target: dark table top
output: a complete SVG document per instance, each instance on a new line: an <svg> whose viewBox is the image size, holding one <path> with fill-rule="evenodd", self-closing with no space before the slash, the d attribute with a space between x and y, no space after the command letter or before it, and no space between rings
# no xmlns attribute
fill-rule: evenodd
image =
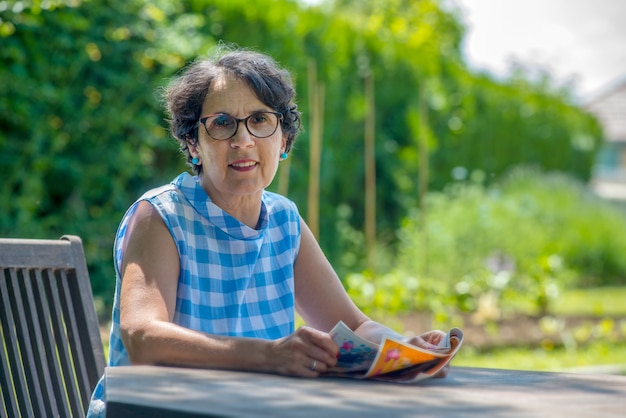
<svg viewBox="0 0 626 418"><path fill-rule="evenodd" d="M457 417L626 417L626 376L591 374L557 373L454 367L446 378L426 380L416 384L404 384L337 378L306 379L255 373L149 366L107 367L105 375L107 417L121 418L125 416L194 417L208 416L237 417L269 416L274 417L407 417L418 416Z"/></svg>

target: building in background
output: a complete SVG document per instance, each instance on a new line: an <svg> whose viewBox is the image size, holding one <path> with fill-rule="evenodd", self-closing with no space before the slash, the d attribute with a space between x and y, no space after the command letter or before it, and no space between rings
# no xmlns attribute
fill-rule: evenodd
<svg viewBox="0 0 626 418"><path fill-rule="evenodd" d="M626 77L625 77L588 102L584 107L597 117L603 128L605 141L598 155L591 182L591 186L595 193L604 198L622 202L626 202Z"/></svg>

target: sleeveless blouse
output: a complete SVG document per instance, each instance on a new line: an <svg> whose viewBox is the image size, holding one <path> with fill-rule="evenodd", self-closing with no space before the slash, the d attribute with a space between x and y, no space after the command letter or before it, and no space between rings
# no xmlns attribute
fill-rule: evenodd
<svg viewBox="0 0 626 418"><path fill-rule="evenodd" d="M263 192L260 217L256 229L248 227L215 205L200 185L197 178L184 172L167 185L148 191L129 208L119 226L114 245L114 259L116 275L116 285L113 306L108 366L129 365L129 358L120 336L119 311L121 280L120 268L122 261L124 241L129 221L140 201L147 201L157 210L172 236L180 257L180 267L174 322L187 328L217 335L275 339L290 335L294 330L294 265L300 245L300 217L295 204L283 196L267 191ZM103 397L102 379L94 392L91 403Z"/></svg>

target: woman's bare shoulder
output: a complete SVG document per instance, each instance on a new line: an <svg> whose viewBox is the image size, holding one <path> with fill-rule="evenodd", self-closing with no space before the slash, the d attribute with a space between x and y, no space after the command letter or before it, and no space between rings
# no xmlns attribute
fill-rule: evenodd
<svg viewBox="0 0 626 418"><path fill-rule="evenodd" d="M129 220L126 235L126 241L127 249L136 249L139 247L145 250L150 249L175 250L173 239L165 223L161 217L157 209L147 201L143 200L138 202L135 210Z"/></svg>

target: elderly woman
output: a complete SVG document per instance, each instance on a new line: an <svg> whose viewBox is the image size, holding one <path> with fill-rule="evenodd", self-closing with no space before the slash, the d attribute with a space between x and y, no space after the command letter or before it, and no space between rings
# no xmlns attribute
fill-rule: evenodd
<svg viewBox="0 0 626 418"><path fill-rule="evenodd" d="M171 131L196 176L182 173L169 184L145 193L125 214L116 235L114 257L117 278L110 339L109 365L157 364L256 371L313 378L335 366L338 348L327 332L340 320L361 336L378 343L384 335L398 335L364 315L351 300L293 202L284 197L264 190L274 179L280 161L286 159L298 132L300 118L289 74L266 55L242 50L221 53L215 60L199 60L186 69L165 91ZM103 387L100 381L90 405L90 416L103 415ZM412 343L425 346L438 343L442 334L435 332L410 339ZM308 325L295 330L294 318L296 310Z"/></svg>

